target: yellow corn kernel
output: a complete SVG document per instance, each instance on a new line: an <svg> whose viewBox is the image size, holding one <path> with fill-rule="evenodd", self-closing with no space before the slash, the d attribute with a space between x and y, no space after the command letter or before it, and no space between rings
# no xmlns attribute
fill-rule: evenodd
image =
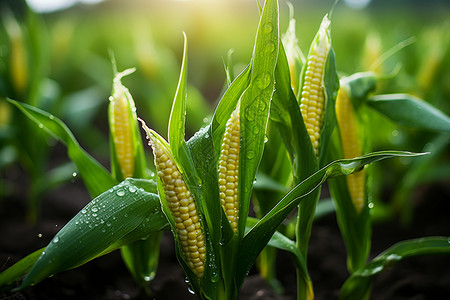
<svg viewBox="0 0 450 300"><path fill-rule="evenodd" d="M163 184L165 197L172 215L176 224L176 232L185 260L196 276L202 277L204 271L204 267L206 255L206 248L204 245L204 237L201 224L198 215L195 202L186 185L169 151L162 145L160 141L155 138L150 142L153 149L155 160L155 164L159 178ZM166 171L169 169L171 170L170 174Z"/></svg>
<svg viewBox="0 0 450 300"><path fill-rule="evenodd" d="M358 132L358 125L353 106L349 97L347 89L343 85L339 90L336 101L336 116L341 135L341 139L344 157L345 158L354 158L362 155L361 145ZM354 204L355 208L358 213L362 210L365 202L365 172L363 169L362 171L348 175L346 179L352 200Z"/></svg>
<svg viewBox="0 0 450 300"><path fill-rule="evenodd" d="M239 103L238 106L231 116L227 123L222 143L222 147L219 159L219 168L218 173L219 181L220 201L229 222L234 232L237 232L238 228L239 209L238 190L238 180L239 158L240 134Z"/></svg>
<svg viewBox="0 0 450 300"><path fill-rule="evenodd" d="M128 90L121 84L120 79L129 72L128 69L127 71L117 74L114 80L114 92L110 99L110 112L112 115L112 135L117 157L121 170L123 178L132 177L134 172L134 152L132 140L132 123L134 120L130 117L129 110L135 110L134 103L127 98L130 97Z"/></svg>
<svg viewBox="0 0 450 300"><path fill-rule="evenodd" d="M323 79L325 62L330 48L330 43L327 32L329 21L326 16L319 30L317 42L312 47L309 55L307 61L300 98L300 109L316 155L318 154L320 134L323 124L325 104L325 99L323 91Z"/></svg>

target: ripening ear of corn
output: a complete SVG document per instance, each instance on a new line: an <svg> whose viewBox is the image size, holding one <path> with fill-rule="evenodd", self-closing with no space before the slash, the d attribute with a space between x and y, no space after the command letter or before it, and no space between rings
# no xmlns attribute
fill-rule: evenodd
<svg viewBox="0 0 450 300"><path fill-rule="evenodd" d="M344 158L352 158L362 156L362 150L358 130L358 121L350 98L346 86L341 86L338 93L336 103L336 115L341 137L341 141L343 150ZM364 206L365 200L365 171L364 169L359 172L351 174L346 177L347 183L351 197L357 213L360 213Z"/></svg>
<svg viewBox="0 0 450 300"><path fill-rule="evenodd" d="M225 133L223 138L221 151L219 159L219 166L218 170L219 178L220 201L232 229L236 233L238 229L239 208L238 185L240 134L240 121L239 117L240 107L239 102L236 109L232 114L226 125Z"/></svg>
<svg viewBox="0 0 450 300"><path fill-rule="evenodd" d="M24 35L23 31L18 22L15 18L11 13L6 13L4 16L4 25L10 40L10 47L9 51L10 55L10 68L11 80L17 94L22 96L25 91L27 87L28 81L28 67L27 62L26 43L24 39Z"/></svg>
<svg viewBox="0 0 450 300"><path fill-rule="evenodd" d="M162 144L162 143L144 123L143 127L146 132L153 150L157 172L159 178L162 184L167 205L175 224L176 239L178 239L184 259L190 268L197 277L202 277L205 269L206 249L204 234L194 198L187 187L185 182L173 158L170 150Z"/></svg>
<svg viewBox="0 0 450 300"><path fill-rule="evenodd" d="M307 58L306 69L304 75L300 98L300 109L316 155L318 154L320 134L323 126L325 100L323 88L323 80L325 63L330 49L330 42L327 30L330 22L326 15L318 32L317 41L312 46L309 54Z"/></svg>
<svg viewBox="0 0 450 300"><path fill-rule="evenodd" d="M121 84L121 78L135 70L133 69L129 69L115 76L113 84L113 95L109 98L110 102L110 112L112 136L115 148L117 159L119 163L123 179L133 176L134 170L134 150L132 138L132 124L135 120L129 112L135 112L135 106L128 89Z"/></svg>

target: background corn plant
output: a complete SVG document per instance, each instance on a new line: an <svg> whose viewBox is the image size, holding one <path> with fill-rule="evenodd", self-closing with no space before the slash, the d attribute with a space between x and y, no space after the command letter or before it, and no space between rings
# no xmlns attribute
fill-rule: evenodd
<svg viewBox="0 0 450 300"><path fill-rule="evenodd" d="M294 99L289 94L290 93L289 88L289 80L287 80L286 71L286 64L280 56L278 56L277 61L277 70L279 71L274 74L270 80L267 80L267 77L257 77L262 75L266 75L264 71L254 71L259 68L259 63L255 62L259 52L255 50L253 58L249 68L237 78L235 82L228 88L227 92L222 99L217 109L215 114L215 118L209 126L209 122L203 122L203 119L201 119L204 115L200 117L201 121L197 124L204 124L207 128L197 133L195 138L190 139L187 144L188 149L196 149L200 152L198 149L204 150L205 147L207 149L211 146L208 146L209 141L208 140L213 134L209 128L215 128L220 131L215 136L215 140L216 146L219 142L221 134L218 134L224 129L224 125L228 117L235 108L235 104L239 101L239 96L250 84L251 86L252 78L254 79L254 86L265 86L267 83L270 87L274 80L278 85L278 88L274 88L279 94L283 93L287 93L289 96L285 98L281 97L279 98L284 99ZM106 244L111 243L109 247L105 249L103 245L98 247L94 247L96 254L89 253L86 259L86 256L82 256L82 259L74 261L68 262L70 263L64 262L63 264L61 261L59 267L57 262L55 265L52 266L56 269L47 270L46 273L38 268L32 274L38 274L42 271L41 275L31 275L28 277L28 281L25 281L24 286L28 283L32 281L33 276L37 276L38 280L44 278L53 272L56 272L63 269L73 267L95 256L108 251L116 247L122 243L127 243L135 238L140 235L138 234L133 237L133 232L138 232L147 234L154 229L150 230L145 230L146 219L142 219L141 215L138 213L136 219L131 222L123 225L128 228L123 231L118 231L119 233L112 238L106 241L102 241ZM114 194L114 190L116 196L112 195L108 197L106 194L95 200L94 201L104 204L109 201L120 203L120 200L110 200L115 198L119 199L129 192L133 194L133 193L137 192L137 196L131 196L128 198L133 198L130 205L129 209L136 209L135 205L143 205L139 202L145 197L155 200L156 191L154 183L145 181L137 183L130 180L119 186L117 186L116 190L113 189L110 193ZM171 150L177 152L179 151L178 147L184 148L183 144L184 136L180 136L180 134L184 134L184 130L175 130L180 128L180 119L184 122L183 117L184 113L183 104L183 98L186 91L186 82L185 68L183 67L180 82L183 83L177 90L177 95L173 106L176 111L172 110L172 116L171 120L175 120L177 121L172 121L169 125L169 138L170 148L174 147L175 150ZM265 217L263 213L260 217L265 219L259 223L259 227L254 227L250 232L243 240L243 246L251 244L259 239L257 235L264 231L262 230L268 228L272 229L279 220L284 213L289 211L293 207L295 207L295 204L291 204L297 201L294 198L301 194L297 189L292 193L298 195L296 196L291 196L286 198L291 200L286 200L277 205L283 206L283 203L286 205L283 209L279 209L279 211L283 211L283 213L277 215L276 213L270 214ZM276 242L272 241L271 244L276 246L280 248L288 249L296 254L296 263L299 268L301 274L307 282L307 275L305 269L305 265L302 261L303 254L302 256L299 251L293 249L297 249L297 247L292 247L292 243L284 239L284 240L278 235L279 240ZM351 278L363 278L365 284L347 284L347 290L351 290L346 292L348 294L355 290L355 285L357 288L361 287L362 292L366 291L367 286L367 282L370 281L370 276L371 276L377 273L379 269L376 263L376 267L372 269L375 271L367 272L361 271L354 274L358 274ZM249 136L255 135L259 137L259 141L260 145L256 146L257 152L251 152L255 150L250 146L243 146L249 153L242 152L246 155L244 157L250 156L253 160L254 157L256 159L253 161L258 161L258 157L260 157L262 149L262 143L265 139L261 132L261 130L258 126L259 132L247 133L248 137ZM55 117L49 117L51 116L44 113L37 113L40 124L46 124L45 127L51 127L55 130L60 130L60 134L64 137L68 136L67 140L71 142L67 143L73 143L70 135L66 133L57 126L58 122L51 122L48 120L54 120ZM407 251L403 250L398 251L403 247L398 247L389 252L388 251L388 255L382 255L378 261L383 264L395 261L404 256L408 256ZM194 168L199 169L198 174L206 168L205 164L210 165L214 159L217 159L217 156L211 155L208 160L207 155L203 161L201 158L195 158L194 163L193 161ZM208 287L206 283L200 282L199 286L195 287L196 279L190 281L196 290L198 295L206 294L216 292L211 290L211 287ZM425 248L430 245L434 245L437 250L442 244L442 240L433 241L435 240L430 240L423 243L423 241L418 242L413 244L420 246L422 245ZM112 211L116 209L111 208L111 210L107 210L105 216L112 217L108 220L112 221L116 217L121 215L121 212L123 212L122 216L129 215L121 209L117 210L119 214L117 215ZM84 223L83 214L84 215L91 210L93 214L97 214L97 216L93 217L98 217L98 211L97 213L93 211L99 208L93 204L90 205L92 206L88 206L85 212L81 211L78 220L83 220ZM250 264L252 264L252 260L258 251L257 249L253 251L256 253L252 253L248 257L245 264L242 267L244 271L248 266ZM53 249L58 249L61 244L60 236L56 236L59 238L53 240L55 245L48 250L56 251ZM251 187L253 180L251 172L247 179L241 179L244 180L248 180L248 182L244 183L244 186ZM254 114L250 108L248 112L244 112L244 118L247 116L250 118L255 117L258 113ZM264 106L263 112L268 108L267 102L255 102L255 106ZM302 230L300 234L304 236L304 240L308 238L308 230ZM236 272L238 275L237 283L241 280L244 273L241 269L240 271L242 273ZM284 110L295 102L292 101L285 105L280 105ZM216 278L214 275L215 266L210 270L211 278ZM217 212L218 204L216 203L211 205L214 209L213 211ZM160 212L156 212L154 217L158 219L162 216ZM218 281L222 280L230 282L230 278L224 279L219 276L217 279ZM310 138L304 134L300 136L302 136L307 144L309 143L307 138ZM180 158L181 163L186 164L185 160L189 161L189 155L186 159ZM246 208L246 204L243 204L244 208L242 213L245 217L246 215L245 211L249 208ZM87 218L86 220L88 221L86 228L90 228L88 224L91 224L92 219ZM120 224L116 222L112 222L110 226L119 226ZM191 99L194 97L190 96L188 101L184 102L187 104L192 103ZM241 193L246 194L250 192L251 188L243 192L241 187ZM182 152L175 155L182 157L187 154ZM34 109L30 108L25 110L29 112L36 112ZM145 225L135 227L134 227L136 223L132 223L135 222ZM194 184L191 185L196 186L200 183L194 179ZM126 230L127 232L123 238L120 240L119 235L123 235ZM275 105L276 101L276 95L274 95L274 101L270 104ZM278 117L275 113L274 115L271 115L271 120ZM302 128L301 122L296 124L300 127L295 126L295 128ZM142 187L146 187L144 191L140 190L140 194L137 190ZM357 281L362 279L353 279L348 282L359 282ZM213 190L216 188L211 188L210 193L216 193L218 192ZM102 227L98 227L97 233L102 232ZM156 205L152 202L150 208L154 209ZM260 122L264 125L264 117L261 117ZM305 159L309 164L315 160ZM249 219L249 224L256 224L251 222L256 220ZM301 169L308 175L310 175L306 169ZM215 236L216 240L219 235L221 234L216 232ZM188 162L188 168L192 168L192 166L190 162ZM300 246L306 248L305 243L301 243ZM247 224L245 223L241 223L241 228ZM299 117L298 119L291 122L297 122L301 119ZM336 81L335 76L330 75L334 77L329 77ZM290 132L285 130L284 134L288 134ZM247 95L248 99L252 99L252 96L248 96ZM262 242L257 242L261 245L265 244ZM305 226L310 226L307 221ZM368 269L373 266L373 264L368 266ZM301 154L297 157L301 157L305 154ZM243 235L244 234L241 229L240 234ZM224 276L222 273L222 277L232 276L230 275ZM285 52L280 50L279 54ZM275 81L273 77L277 78L279 79ZM111 242L116 239L119 240L115 242ZM285 147L289 150L289 145ZM50 254L46 250L46 255ZM330 88L336 90L337 89L334 87ZM184 61L183 65L184 67L186 63ZM381 107L384 102L381 101ZM251 128L253 129L251 125L247 128ZM221 147L215 147L216 150ZM72 224L76 223L78 221L74 221ZM22 270L25 274L27 271ZM330 167L330 171L334 168ZM244 199L248 198L244 195ZM264 239L268 239L265 235ZM394 256L390 255L394 252ZM189 268L185 266L186 269L189 270ZM231 274L234 272L230 272L227 274ZM146 195L151 193L151 196ZM245 250L240 250L241 253ZM208 153L207 150L203 152ZM243 164L248 163L249 162L244 162ZM128 239L129 235L132 237ZM152 124L152 128L154 123L149 123ZM231 232L226 233L229 235ZM266 26L261 28L267 28ZM263 80L257 80L258 78ZM190 92L189 95L193 95ZM374 104L375 107L378 104ZM170 135L172 135L172 138L170 138ZM386 149L383 146L382 149ZM251 167L255 169L255 166ZM274 214L277 217L273 217ZM163 223L161 218L161 224ZM220 238L218 241L222 241ZM280 242L281 239L284 242ZM438 244L432 244L436 242ZM420 251L416 252L420 254ZM399 253L405 253L401 255ZM45 263L41 263L41 266ZM207 286L203 286L204 283ZM260 114L266 116L268 115ZM261 126L263 128L266 126ZM173 132L170 134L171 130ZM254 164L254 162L249 164ZM202 184L204 182L201 180ZM91 217L94 215L89 215ZM339 59L336 60L339 62ZM247 143L248 141L243 142ZM63 233L60 234L63 236ZM270 134L269 137L270 142ZM252 140L250 137L250 141ZM240 169L242 169L240 165ZM195 191L195 187L193 188ZM161 227L164 225L160 225ZM438 250L435 252L439 252ZM212 286L214 287L214 283ZM313 185L309 186L312 187ZM274 202L278 203L277 201ZM359 275L364 274L361 276ZM170 105L169 108L170 111ZM245 164L244 167L245 170ZM199 196L201 198L203 197ZM316 206L312 205L314 207ZM215 227L211 226L213 228ZM124 239L126 240L122 241ZM306 251L302 250L304 252Z"/></svg>

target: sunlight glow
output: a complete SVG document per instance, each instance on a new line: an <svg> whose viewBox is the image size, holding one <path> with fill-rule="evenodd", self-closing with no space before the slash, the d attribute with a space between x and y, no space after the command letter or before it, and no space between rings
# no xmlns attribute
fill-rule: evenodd
<svg viewBox="0 0 450 300"><path fill-rule="evenodd" d="M69 7L72 6L77 3L92 4L98 3L104 1L102 0L26 0L28 4L31 8L33 10L40 13L45 12L50 12L64 9Z"/></svg>

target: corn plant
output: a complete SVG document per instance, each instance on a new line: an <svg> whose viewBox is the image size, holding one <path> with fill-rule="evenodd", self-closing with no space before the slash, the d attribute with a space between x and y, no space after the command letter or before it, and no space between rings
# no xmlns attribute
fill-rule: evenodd
<svg viewBox="0 0 450 300"><path fill-rule="evenodd" d="M330 178L340 178L360 171L367 165L384 159L396 157L413 157L420 154L402 151L360 152L348 154L354 157L329 160L330 154L327 150L334 145L333 134L336 122L335 101L339 88L339 84L329 30L330 20L325 16L304 63L297 94L291 87L290 69L284 46L279 37L278 1L267 0L262 8L251 60L248 65L229 85L217 106L211 121L186 141L187 65L187 39L185 35L180 75L169 119L167 139L141 120L142 126L152 148L157 176L153 179L138 171L142 159L129 153L142 153L139 146L127 150L128 141L139 141L135 128L136 118L131 100L126 89L119 82L124 73L116 75L117 83L114 87L111 105L124 101L125 113L116 117L116 106L110 109L113 176L83 150L65 125L58 118L34 107L11 100L21 111L67 145L69 155L76 163L94 199L58 232L47 247L36 251L0 274L0 287L9 288L22 279L17 289L23 289L59 272L79 266L95 258L120 248L132 249L134 242L148 239L168 227L173 234L177 258L187 277L191 288L199 299L236 299L247 274L266 245L290 252L297 270L298 299L312 299L314 293L306 262L309 237L321 185ZM341 295L343 299L363 299L369 296L371 278L389 265L406 257L423 254L449 253L448 237L430 237L397 244L367 264L364 250L348 251L352 275L344 285ZM286 151L292 171L292 185L284 195L271 203L269 209L257 218L249 217L250 201L266 143L274 134L267 135L269 129L277 131ZM297 207L298 213L296 240L290 239L277 230L281 224ZM361 215L368 210L368 203L353 202L350 197L345 197L341 211ZM342 223L343 228L354 226L353 219L342 218L349 223ZM320 99L314 110L309 110L309 105ZM349 241L361 242L359 235ZM348 190L347 180L343 181L342 187ZM122 131L126 122L131 130ZM122 180L127 176L144 176ZM287 175L282 181L290 183ZM142 258L138 254L129 258ZM130 115L132 121L124 122ZM126 138L124 132L132 133Z"/></svg>
<svg viewBox="0 0 450 300"><path fill-rule="evenodd" d="M291 65L284 65L284 74L276 72L276 90L272 103L271 119L278 128L292 162L292 170L294 182L299 175L299 171L314 167L313 159L308 158L304 145L297 153L296 144L300 144L296 139L301 133L296 137L286 129L293 123L303 118L306 131L303 136L309 135L319 166L333 159L356 157L368 152L370 145L367 132L370 124L363 107L368 106L386 115L401 124L447 132L449 123L449 118L424 102L405 95L381 95L373 98L369 96L374 90L379 77L373 73L357 74L348 78L343 78L338 92L339 85L334 65L334 53L330 51L326 60L320 57L320 30L311 47L310 53L304 62L299 54L293 59L287 59ZM348 251L348 268L351 273L365 273L361 270L370 267L366 264L370 248L370 234L371 230L369 210L374 204L369 202L369 196L366 169L354 174L329 180L331 191L336 204L339 224ZM305 258L312 217L319 196L317 190L315 199L310 200L310 206L305 199L300 205L297 232L297 243ZM368 298L370 283L362 287L357 287L347 283L343 291L343 298L360 299L364 296L359 293L364 289ZM299 275L298 288L299 299L312 298L311 282L305 281ZM285 53L298 53L295 43L289 43L295 40L295 32L289 31L290 40L285 44L292 48ZM296 83L299 76L294 71L303 63L303 71L300 77L300 89ZM407 245L412 248L423 241L412 241L402 244L406 252ZM325 118L318 113L324 110L322 105L328 105L337 97L336 109L333 103L325 109ZM335 132L341 132L339 137L332 131L337 118L339 126ZM331 143L321 151L317 150L320 143ZM283 58L280 51L277 68L281 69ZM324 32L323 28L328 28L325 17L322 27L322 47ZM301 118L295 103L300 98ZM413 121L414 115L420 111L421 120ZM438 243L448 251L443 237ZM281 107L280 101L290 102L290 106ZM322 124L321 117L328 121L328 127ZM323 75L323 65L324 61L328 64ZM375 103L376 99L384 99L383 103ZM308 143L308 139L304 137L303 145ZM315 89L310 93L313 81ZM302 215L302 210L310 213ZM301 129L303 124L299 124L297 128ZM261 202L257 196L259 208ZM429 122L432 117L436 122ZM330 142L331 134L335 135ZM337 116L333 116L335 108ZM430 245L435 242L430 240ZM356 289L349 293L352 288ZM313 110L308 109L312 106Z"/></svg>
<svg viewBox="0 0 450 300"><path fill-rule="evenodd" d="M150 178L146 162L142 141L137 123L136 108L132 97L129 91L121 82L122 77L127 75L134 71L134 69L129 69L122 72L118 73L114 57L112 60L115 74L113 81L113 90L111 94L109 106L110 142L112 174L117 181L121 181L133 177L146 179ZM140 240L130 244L121 247L121 253L128 268L138 283L143 287L154 278L158 264L160 240L162 235L162 231L153 234L145 240Z"/></svg>
<svg viewBox="0 0 450 300"><path fill-rule="evenodd" d="M44 94L45 88L51 85L51 81L46 77L48 72L46 65L49 59L46 53L46 46L48 39L46 28L41 17L26 9L20 12L13 12L8 5L2 6L0 29L0 43L6 46L8 50L1 58L0 79L0 106L1 114L0 118L1 142L0 151L1 155L0 168L1 173L8 173L8 167L16 163L22 167L30 179L30 185L27 192L28 203L27 218L29 222L35 223L40 215L40 202L44 194L54 187L71 178L72 172L68 171L67 165L58 166L47 172L50 152L47 144L51 142L48 136L21 114L11 108L6 101L7 97L23 100L34 106L44 106L48 109L56 107L57 94ZM14 185L0 183L0 196L5 196ZM29 134L29 139L19 138ZM46 177L41 175L47 173Z"/></svg>

